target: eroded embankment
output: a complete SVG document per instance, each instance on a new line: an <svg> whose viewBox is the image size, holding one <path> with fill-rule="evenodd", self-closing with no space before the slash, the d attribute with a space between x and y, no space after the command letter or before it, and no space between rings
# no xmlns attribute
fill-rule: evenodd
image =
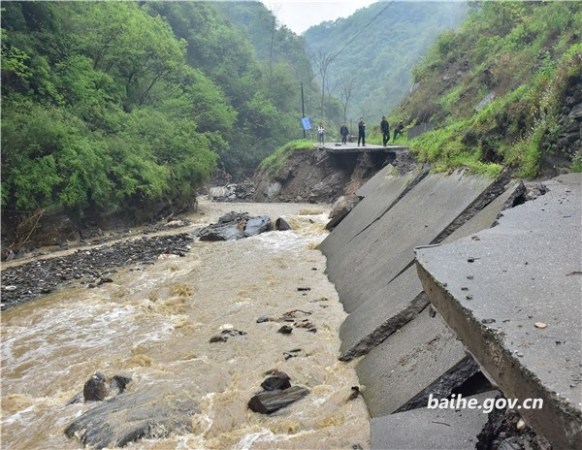
<svg viewBox="0 0 582 450"><path fill-rule="evenodd" d="M467 350L466 336L459 338L451 329L456 330L431 306L427 307L432 298L419 279L414 266L415 247L452 242L462 238L470 242L479 240L479 232L495 225L501 211L522 204L531 194L523 184L503 178L496 181L460 172L451 175L429 174L421 170L402 176L394 176L386 169L380 172L361 189L365 196L356 207L319 246L328 259L327 270L329 278L335 285L345 309L349 313L340 330L342 343L340 360L350 360L361 355L357 370L372 419L372 448L464 448L482 446L487 437L477 436L487 421L487 415L480 410L447 411L426 409L429 398L450 399L459 394L464 396L479 395L478 402L498 396L495 385L507 396L523 397L529 392L505 390L505 385L489 373L481 371L482 364L478 356L476 361ZM520 372L504 371L506 377L520 377ZM437 266L447 267L447 259L438 259ZM523 233L520 245L526 247L528 235ZM534 434L526 425L521 433L530 436ZM434 434L434 423L442 423L439 433ZM580 354L571 354L574 361L580 361ZM518 305L521 301L517 293L515 299ZM473 294L463 291L467 299ZM510 289L511 283L509 279L505 284ZM445 288L448 282L440 280Z"/></svg>

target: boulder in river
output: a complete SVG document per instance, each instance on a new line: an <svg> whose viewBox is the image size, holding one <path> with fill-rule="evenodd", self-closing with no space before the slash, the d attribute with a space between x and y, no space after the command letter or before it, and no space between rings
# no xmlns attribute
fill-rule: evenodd
<svg viewBox="0 0 582 450"><path fill-rule="evenodd" d="M268 391L279 390L283 390L287 389L291 387L290 381L290 377L286 373L279 371L274 371L271 375L262 382L261 386L264 390Z"/></svg>
<svg viewBox="0 0 582 450"><path fill-rule="evenodd" d="M213 200L231 200L236 198L235 189L235 185L229 184L231 185L211 187L208 191L209 197Z"/></svg>
<svg viewBox="0 0 582 450"><path fill-rule="evenodd" d="M287 231L292 229L290 225L282 218L277 218L275 222L275 229L278 231Z"/></svg>
<svg viewBox="0 0 582 450"><path fill-rule="evenodd" d="M108 379L102 372L95 372L90 379L85 382L82 393L80 392L67 402L67 405L91 401L102 401L109 397L123 393L125 391L126 387L131 381L131 377L123 375L116 375Z"/></svg>
<svg viewBox="0 0 582 450"><path fill-rule="evenodd" d="M298 386L291 386L290 377L284 372L277 370L269 371L269 377L262 382L261 386L264 390L254 395L248 403L248 406L252 411L264 414L269 414L289 405L301 399L310 393L307 388Z"/></svg>
<svg viewBox="0 0 582 450"><path fill-rule="evenodd" d="M337 199L332 206L329 216L330 220L326 225L326 230L333 230L347 215L358 203L360 199L357 195L353 194L347 196L342 196Z"/></svg>
<svg viewBox="0 0 582 450"><path fill-rule="evenodd" d="M169 389L149 389L123 394L105 401L90 409L72 422L64 431L65 435L70 438L75 437L83 444L98 449L106 447L123 447L130 443L143 439L156 439L167 437L171 432L186 433L192 432L191 416L199 412L198 404L185 392L177 392Z"/></svg>
<svg viewBox="0 0 582 450"><path fill-rule="evenodd" d="M297 386L293 386L283 390L263 391L258 393L252 397L248 404L248 406L252 411L264 414L269 414L289 405L305 397L309 392L308 388Z"/></svg>
<svg viewBox="0 0 582 450"><path fill-rule="evenodd" d="M109 388L107 384L105 375L100 372L96 372L85 384L83 390L83 396L85 401L100 401L104 400L107 396L109 392Z"/></svg>
<svg viewBox="0 0 582 450"><path fill-rule="evenodd" d="M220 216L218 223L210 225L198 231L198 236L201 241L218 241L235 240L259 234L268 231L272 230L272 223L270 217L266 216L251 217L247 212L241 213L231 212L221 217Z"/></svg>

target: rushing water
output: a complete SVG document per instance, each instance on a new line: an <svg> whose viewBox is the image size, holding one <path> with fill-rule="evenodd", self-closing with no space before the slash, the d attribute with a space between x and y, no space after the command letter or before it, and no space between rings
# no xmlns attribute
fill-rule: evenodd
<svg viewBox="0 0 582 450"><path fill-rule="evenodd" d="M190 218L196 228L216 220L219 215L232 210L288 220L293 231L271 232L238 241L205 243L195 241L186 257L161 258L156 264L118 270L113 282L92 289L65 289L2 313L2 449L81 449L81 443L66 438L62 430L91 405L79 404L65 406L96 370L108 375L125 374L133 377L128 390L163 384L195 394L201 409L192 419L194 433L173 435L163 440L144 440L127 447L143 449L293 449L369 447L368 411L361 397L348 402L352 386L358 384L353 364L337 361L339 345L338 330L345 314L333 286L325 276L325 258L315 247L325 236L326 209L320 206L289 204L218 204L206 202ZM246 406L270 369L279 369L290 375L292 384L310 388L309 396L270 416L252 413ZM257 323L258 316L277 318L296 309L317 328L316 334L296 327L289 336L277 332L282 322ZM229 328L247 332L222 343L209 343L210 338ZM299 348L298 356L286 360L283 353Z"/></svg>

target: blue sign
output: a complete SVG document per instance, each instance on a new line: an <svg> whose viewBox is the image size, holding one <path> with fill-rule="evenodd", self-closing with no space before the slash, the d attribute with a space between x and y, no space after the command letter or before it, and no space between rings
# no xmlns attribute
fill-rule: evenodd
<svg viewBox="0 0 582 450"><path fill-rule="evenodd" d="M301 119L302 126L304 130L309 130L312 128L310 120L308 117L305 117Z"/></svg>

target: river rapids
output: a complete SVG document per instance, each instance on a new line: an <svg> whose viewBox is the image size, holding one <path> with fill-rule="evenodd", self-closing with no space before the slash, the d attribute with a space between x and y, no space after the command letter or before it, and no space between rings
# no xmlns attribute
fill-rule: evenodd
<svg viewBox="0 0 582 450"><path fill-rule="evenodd" d="M109 375L122 374L132 377L128 389L154 389L161 384L192 393L201 408L192 418L192 432L171 434L168 438L143 440L127 445L129 449L345 449L369 447L369 417L362 397L349 400L353 385L359 385L353 363L338 362L339 327L346 316L334 288L325 276L325 258L316 247L325 237L328 208L320 205L229 203L202 201L198 212L189 216L193 230L214 222L223 213L233 211L284 218L294 229L287 231L274 231L237 241L219 242L194 242L186 256L161 258L153 265L139 265L118 270L113 281L93 289L79 288L61 290L2 312L2 387L2 450L82 449L80 441L66 438L62 430L94 404L65 404L82 389L85 381L97 370ZM288 373L292 384L309 388L309 396L268 416L249 411L247 404L272 368ZM303 315L318 331L296 328L288 335L277 332L283 323L276 320L292 310ZM226 342L209 342L225 330L238 330L247 333L230 337ZM268 316L273 320L257 324L260 316Z"/></svg>

